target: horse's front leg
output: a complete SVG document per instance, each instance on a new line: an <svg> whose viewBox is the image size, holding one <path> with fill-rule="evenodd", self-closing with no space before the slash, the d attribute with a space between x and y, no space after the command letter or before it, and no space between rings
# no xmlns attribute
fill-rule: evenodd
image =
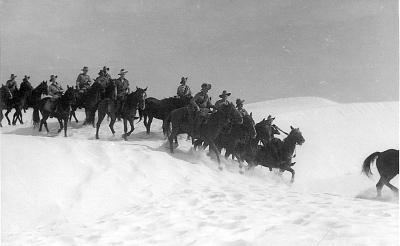
<svg viewBox="0 0 400 246"><path fill-rule="evenodd" d="M63 128L63 121L62 123L63 119L61 118L57 118L57 119L59 123L60 127L58 131L59 134L62 130Z"/></svg>
<svg viewBox="0 0 400 246"><path fill-rule="evenodd" d="M220 156L219 156L220 154L218 150L218 149L215 144L211 139L207 138L206 139L206 143L208 143L210 150L214 151L216 155L218 163L218 166L219 170L223 170L223 168L220 161Z"/></svg>
<svg viewBox="0 0 400 246"><path fill-rule="evenodd" d="M114 114L113 114L110 116L111 120L109 126L110 129L113 135L115 134L115 131L113 127L115 123L116 119L116 115Z"/></svg>
<svg viewBox="0 0 400 246"><path fill-rule="evenodd" d="M129 119L130 128L131 128L129 132L128 131L127 136L130 136L134 130L134 122L133 117Z"/></svg>
<svg viewBox="0 0 400 246"><path fill-rule="evenodd" d="M125 118L123 118L124 130L124 132L123 137L126 142L127 140L127 119Z"/></svg>
<svg viewBox="0 0 400 246"><path fill-rule="evenodd" d="M10 118L9 120L8 115L12 109L7 109L6 114L5 112L5 116L8 122L8 125L11 125Z"/></svg>
<svg viewBox="0 0 400 246"><path fill-rule="evenodd" d="M294 182L295 172L291 167L285 167L284 170L286 170L290 172L291 172L292 175L291 180L290 182L293 183Z"/></svg>
<svg viewBox="0 0 400 246"><path fill-rule="evenodd" d="M74 118L77 124L79 122L76 116L75 111L74 112L73 110L72 115Z"/></svg>
<svg viewBox="0 0 400 246"><path fill-rule="evenodd" d="M67 137L67 127L68 121L68 117L67 115L64 119L64 137Z"/></svg>

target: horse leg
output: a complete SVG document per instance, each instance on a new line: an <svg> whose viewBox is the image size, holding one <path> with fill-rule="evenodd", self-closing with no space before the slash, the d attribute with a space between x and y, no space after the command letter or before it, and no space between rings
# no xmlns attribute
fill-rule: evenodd
<svg viewBox="0 0 400 246"><path fill-rule="evenodd" d="M382 194L382 192L381 192L383 188L384 184L383 178L381 177L376 185L377 193L377 197L380 198Z"/></svg>
<svg viewBox="0 0 400 246"><path fill-rule="evenodd" d="M397 188L391 184L389 182L390 179L389 179L385 177L381 177L382 180L384 184L385 185L389 188L397 195L398 195L398 188Z"/></svg>
<svg viewBox="0 0 400 246"><path fill-rule="evenodd" d="M175 137L175 133L172 129L172 131L169 137L167 138L169 139L170 151L172 153L174 153L173 148L173 141Z"/></svg>
<svg viewBox="0 0 400 246"><path fill-rule="evenodd" d="M63 128L63 126L62 118L60 119L61 118L57 118L57 119L59 123L60 127L58 131L59 134L62 130Z"/></svg>
<svg viewBox="0 0 400 246"><path fill-rule="evenodd" d="M152 116L149 116L148 119L146 126L146 130L147 134L150 134L150 131L153 118Z"/></svg>
<svg viewBox="0 0 400 246"><path fill-rule="evenodd" d="M113 127L115 123L117 118L115 114L111 114L113 115L110 115L111 120L109 126L109 127L113 135L115 134L115 131Z"/></svg>
<svg viewBox="0 0 400 246"><path fill-rule="evenodd" d="M5 112L5 116L8 122L8 125L11 125L10 118L9 120L8 115L12 109L7 109L6 114Z"/></svg>
<svg viewBox="0 0 400 246"><path fill-rule="evenodd" d="M124 130L124 132L123 137L126 142L127 140L127 119L125 118L123 118Z"/></svg>
<svg viewBox="0 0 400 246"><path fill-rule="evenodd" d="M284 170L286 170L290 172L291 172L292 175L291 180L290 182L293 183L294 182L295 172L291 167L285 167Z"/></svg>
<svg viewBox="0 0 400 246"><path fill-rule="evenodd" d="M77 124L79 122L76 116L75 111L72 111L72 115L74 118Z"/></svg>
<svg viewBox="0 0 400 246"><path fill-rule="evenodd" d="M217 158L218 164L218 166L219 170L223 170L222 166L221 166L219 154L218 149L213 141L208 138L206 138L206 142L208 143L210 150L211 152L211 150L215 152Z"/></svg>
<svg viewBox="0 0 400 246"><path fill-rule="evenodd" d="M43 117L41 121L41 125L43 124L45 127L48 134L49 132L49 130L47 124L47 120L49 116L50 115L42 115ZM41 131L41 127L40 125L39 131Z"/></svg>
<svg viewBox="0 0 400 246"><path fill-rule="evenodd" d="M68 116L64 118L64 137L67 137L67 128L68 120Z"/></svg>
<svg viewBox="0 0 400 246"><path fill-rule="evenodd" d="M100 111L99 109L98 116L98 120L96 126L96 139L99 139L99 134L98 136L100 125L101 127L101 123L105 116L105 113Z"/></svg>
<svg viewBox="0 0 400 246"><path fill-rule="evenodd" d="M133 118L128 120L130 125L131 129L127 134L127 136L130 136L131 134L134 130L134 122Z"/></svg>

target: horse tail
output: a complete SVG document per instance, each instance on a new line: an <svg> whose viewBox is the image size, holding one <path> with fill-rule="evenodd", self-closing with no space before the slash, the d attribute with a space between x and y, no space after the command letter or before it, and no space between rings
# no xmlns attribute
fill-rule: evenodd
<svg viewBox="0 0 400 246"><path fill-rule="evenodd" d="M138 108L139 118L139 122L142 120L143 116L143 110L140 108Z"/></svg>
<svg viewBox="0 0 400 246"><path fill-rule="evenodd" d="M36 126L40 123L40 119L38 106L35 106L33 112L32 117L33 125Z"/></svg>
<svg viewBox="0 0 400 246"><path fill-rule="evenodd" d="M171 131L171 114L169 114L167 118L163 121L163 131L164 135L168 137L169 135L170 137Z"/></svg>
<svg viewBox="0 0 400 246"><path fill-rule="evenodd" d="M370 167L371 163L375 160L375 158L379 157L379 156L381 152L374 152L365 159L362 168L362 172L368 177L370 177L372 174Z"/></svg>

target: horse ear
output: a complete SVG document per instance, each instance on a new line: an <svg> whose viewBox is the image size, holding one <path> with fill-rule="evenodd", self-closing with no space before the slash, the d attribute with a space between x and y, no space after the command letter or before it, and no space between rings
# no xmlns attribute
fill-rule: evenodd
<svg viewBox="0 0 400 246"><path fill-rule="evenodd" d="M291 130L293 130L295 129L291 126L290 125Z"/></svg>
<svg viewBox="0 0 400 246"><path fill-rule="evenodd" d="M250 114L251 118L252 116L252 111Z"/></svg>
<svg viewBox="0 0 400 246"><path fill-rule="evenodd" d="M138 89L137 85L136 88L137 89Z"/></svg>
<svg viewBox="0 0 400 246"><path fill-rule="evenodd" d="M148 87L148 86L143 90L146 91L147 91Z"/></svg>

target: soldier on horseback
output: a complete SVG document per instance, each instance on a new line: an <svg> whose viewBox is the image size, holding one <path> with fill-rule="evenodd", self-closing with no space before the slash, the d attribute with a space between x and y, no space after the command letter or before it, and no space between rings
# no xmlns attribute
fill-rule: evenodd
<svg viewBox="0 0 400 246"><path fill-rule="evenodd" d="M215 105L215 106L218 111L222 105L226 105L229 104L228 97L232 94L230 93L229 93L225 90L223 90L222 94L218 96L221 98L221 99L216 102Z"/></svg>
<svg viewBox="0 0 400 246"><path fill-rule="evenodd" d="M33 89L33 88L30 82L29 83L30 76L25 75L23 79L23 82L21 84L20 89L23 89L28 91L32 91Z"/></svg>
<svg viewBox="0 0 400 246"><path fill-rule="evenodd" d="M17 81L16 83L15 79L17 76L13 74L11 74L10 78L6 83L6 85L9 89L13 97L15 96L15 92L16 93L18 88L17 87Z"/></svg>
<svg viewBox="0 0 400 246"><path fill-rule="evenodd" d="M76 81L76 87L79 91L80 94L83 94L90 86L92 81L90 77L87 73L88 71L88 67L86 66L84 66L82 70L82 73L79 74Z"/></svg>
<svg viewBox="0 0 400 246"><path fill-rule="evenodd" d="M243 117L247 115L249 115L247 111L243 108L243 104L245 100L241 100L239 97L236 101L236 107L242 116Z"/></svg>
<svg viewBox="0 0 400 246"><path fill-rule="evenodd" d="M210 111L210 108L215 108L215 106L211 104L210 98L207 93L211 88L211 84L203 83L201 86L201 91L196 94L191 100L189 106L189 117L192 121L192 136L195 136L199 134L200 127Z"/></svg>
<svg viewBox="0 0 400 246"><path fill-rule="evenodd" d="M121 113L122 108L123 108L126 97L130 92L129 83L129 81L125 78L125 74L129 72L122 69L121 69L119 74L117 74L121 76L114 82L116 83L117 95L117 107Z"/></svg>
<svg viewBox="0 0 400 246"><path fill-rule="evenodd" d="M186 84L188 77L182 77L181 80L180 84L177 90L177 94L179 98L182 98L191 97L191 92L190 87Z"/></svg>
<svg viewBox="0 0 400 246"><path fill-rule="evenodd" d="M48 93L52 98L53 103L54 101L56 106L54 111L55 115L58 111L58 100L61 96L63 92L63 90L56 80L57 76L56 75L51 75L50 78L51 85L50 83L48 90Z"/></svg>

